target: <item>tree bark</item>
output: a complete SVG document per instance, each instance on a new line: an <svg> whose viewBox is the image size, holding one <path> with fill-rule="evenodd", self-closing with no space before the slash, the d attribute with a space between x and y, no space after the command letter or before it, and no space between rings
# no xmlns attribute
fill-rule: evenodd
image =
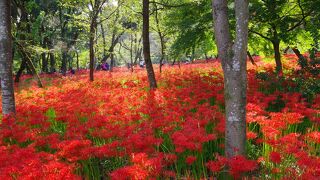
<svg viewBox="0 0 320 180"><path fill-rule="evenodd" d="M161 31L159 19L158 14L158 8L155 2L154 6L155 4L155 18L157 30L160 40L161 50L161 56L159 64L159 70L161 74L162 71L163 61L165 57L165 48L164 35L162 31Z"/></svg>
<svg viewBox="0 0 320 180"><path fill-rule="evenodd" d="M236 155L245 155L246 133L246 90L247 84L246 61L248 30L248 21L249 15L248 4L248 0L235 0L236 30L236 37L234 45L231 39L229 25L227 0L213 0L212 6L213 8L213 13L215 36L218 48L219 56L221 60L224 74L224 82L225 86L224 88L226 119L225 142L225 149L226 157L230 158Z"/></svg>
<svg viewBox="0 0 320 180"><path fill-rule="evenodd" d="M307 60L300 52L297 48L298 47L293 47L292 49L295 54L298 58L299 64L301 68L302 69L306 68L308 66L308 62Z"/></svg>
<svg viewBox="0 0 320 180"><path fill-rule="evenodd" d="M79 63L79 54L77 50L76 51L76 62L77 70L79 71L80 70Z"/></svg>
<svg viewBox="0 0 320 180"><path fill-rule="evenodd" d="M106 55L106 42L105 33L103 25L103 23L100 24L101 29L101 33L103 42L103 57L107 56Z"/></svg>
<svg viewBox="0 0 320 180"><path fill-rule="evenodd" d="M153 89L157 88L157 84L156 82L155 75L151 60L150 54L150 50L149 31L149 0L143 0L143 50L144 58L146 66L147 74L150 88Z"/></svg>
<svg viewBox="0 0 320 180"><path fill-rule="evenodd" d="M0 76L1 82L2 104L2 114L5 115L15 114L16 110L15 109L15 102L13 82L12 69L12 65L13 61L12 56L12 43L11 26L10 11L11 13L10 6L10 1L6 0L2 0L1 2L0 0Z"/></svg>
<svg viewBox="0 0 320 180"><path fill-rule="evenodd" d="M55 59L54 52L51 52L53 48L53 45L52 40L49 40L48 43L48 47L50 50L49 54L50 62L50 73L52 73L56 72L55 63Z"/></svg>
<svg viewBox="0 0 320 180"><path fill-rule="evenodd" d="M248 51L247 50L247 55L251 63L256 66L256 63L255 63L253 58L250 52Z"/></svg>
<svg viewBox="0 0 320 180"><path fill-rule="evenodd" d="M22 63L21 61L20 67L17 72L15 77L15 81L16 83L20 82L20 78L22 74L24 69L26 69L27 65L26 64L26 60L25 62L24 58L22 58Z"/></svg>
<svg viewBox="0 0 320 180"><path fill-rule="evenodd" d="M41 54L42 64L42 68L41 66L42 72L48 73L48 61L47 54L48 53L44 52ZM46 49L48 46L48 38L46 35L44 38L43 36L43 41L41 43L43 49ZM41 25L40 32L39 36L41 37L43 34L44 36L45 30L43 23Z"/></svg>
<svg viewBox="0 0 320 180"><path fill-rule="evenodd" d="M89 41L90 51L90 56L89 54L90 60L90 81L94 81L94 62L95 64L94 57L94 43L95 35L96 25L97 27L96 23L96 19L94 18L93 17L90 27L90 37Z"/></svg>
<svg viewBox="0 0 320 180"><path fill-rule="evenodd" d="M43 86L43 84L40 77L37 72L35 67L31 59L31 55L28 51L24 49L23 45L21 45L21 44L17 42L17 44L19 48L19 50L21 54L26 61L25 61L27 68L28 66L34 76L36 76L38 84L38 85L41 89Z"/></svg>
<svg viewBox="0 0 320 180"><path fill-rule="evenodd" d="M62 9L63 8L60 8L59 13L60 22L61 30L61 37L64 42L62 49L61 47L62 51L62 58L61 67L61 71L64 76L66 75L67 67L67 52L68 54L66 39L65 41L66 31L67 21L64 20L64 15Z"/></svg>
<svg viewBox="0 0 320 180"><path fill-rule="evenodd" d="M282 64L281 60L280 47L280 40L273 40L272 42L274 50L275 57L276 67L276 71L278 74L282 74Z"/></svg>

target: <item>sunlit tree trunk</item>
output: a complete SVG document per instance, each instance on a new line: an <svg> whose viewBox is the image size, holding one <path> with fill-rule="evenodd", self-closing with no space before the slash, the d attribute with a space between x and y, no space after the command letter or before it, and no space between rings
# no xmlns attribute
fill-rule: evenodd
<svg viewBox="0 0 320 180"><path fill-rule="evenodd" d="M165 43L164 38L165 38L164 34L161 30L160 25L158 13L158 8L156 3L154 4L155 6L155 18L157 30L158 36L159 34L161 49L161 55L159 65L159 70L161 74L162 71L163 61L165 57Z"/></svg>
<svg viewBox="0 0 320 180"><path fill-rule="evenodd" d="M247 55L250 61L253 65L256 65L256 63L255 63L253 58L250 52L248 51L247 50Z"/></svg>
<svg viewBox="0 0 320 180"><path fill-rule="evenodd" d="M234 43L231 38L228 17L228 7L227 0L213 0L213 12L215 36L218 48L219 58L221 59L224 75L224 88L226 119L225 142L225 152L227 157L230 158L236 155L245 155L246 131L246 92L247 84L246 63L248 31L248 19L249 15L248 4L248 0L235 0L236 30L236 35Z"/></svg>
<svg viewBox="0 0 320 180"><path fill-rule="evenodd" d="M94 57L95 59L94 52L94 44L96 25L97 26L96 20L97 19L93 18L90 27L90 36L89 40L90 52L90 56L89 54L90 60L90 81L94 81L94 62L95 64Z"/></svg>
<svg viewBox="0 0 320 180"><path fill-rule="evenodd" d="M15 106L14 89L13 85L12 64L12 43L11 30L10 7L10 1L8 0L1 0L0 3L0 76L1 82L2 104L2 113L3 115L7 115L13 113L15 113Z"/></svg>
<svg viewBox="0 0 320 180"><path fill-rule="evenodd" d="M157 84L156 82L155 75L151 60L150 54L150 50L149 31L149 0L143 0L143 50L144 58L146 66L147 74L150 88L153 89L157 88Z"/></svg>
<svg viewBox="0 0 320 180"><path fill-rule="evenodd" d="M280 74L282 73L282 64L281 60L280 47L280 40L276 40L278 39L272 41L272 42L275 55L275 56L276 68L277 73Z"/></svg>
<svg viewBox="0 0 320 180"><path fill-rule="evenodd" d="M299 64L301 68L302 69L306 69L304 68L308 67L308 62L306 58L302 55L297 47L293 47L292 49L295 54L298 58Z"/></svg>

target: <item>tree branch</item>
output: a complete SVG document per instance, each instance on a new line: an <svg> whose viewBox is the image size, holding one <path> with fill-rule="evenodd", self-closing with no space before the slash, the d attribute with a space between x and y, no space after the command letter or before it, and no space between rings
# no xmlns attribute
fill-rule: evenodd
<svg viewBox="0 0 320 180"><path fill-rule="evenodd" d="M251 29L249 29L249 32L251 32L258 35L263 38L267 40L272 41L272 39L262 34Z"/></svg>
<svg viewBox="0 0 320 180"><path fill-rule="evenodd" d="M293 26L286 31L289 32L300 26L304 20L306 18L311 15L311 13L314 11L313 10L309 11L305 16L304 14L300 21Z"/></svg>
<svg viewBox="0 0 320 180"><path fill-rule="evenodd" d="M173 5L163 3L154 1L151 1L148 3L152 4L156 4L160 5L164 7L170 8L174 8L183 7L189 4L190 3L185 3L181 4Z"/></svg>

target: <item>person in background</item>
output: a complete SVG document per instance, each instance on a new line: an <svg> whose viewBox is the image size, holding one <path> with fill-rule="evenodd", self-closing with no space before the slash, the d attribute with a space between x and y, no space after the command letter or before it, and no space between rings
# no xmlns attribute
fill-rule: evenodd
<svg viewBox="0 0 320 180"><path fill-rule="evenodd" d="M103 61L101 65L101 69L107 71L108 71L110 67L109 68L109 64L105 61Z"/></svg>
<svg viewBox="0 0 320 180"><path fill-rule="evenodd" d="M69 69L69 73L73 75L75 74L75 70L71 67Z"/></svg>
<svg viewBox="0 0 320 180"><path fill-rule="evenodd" d="M140 67L143 68L144 68L144 61L140 61L139 64Z"/></svg>

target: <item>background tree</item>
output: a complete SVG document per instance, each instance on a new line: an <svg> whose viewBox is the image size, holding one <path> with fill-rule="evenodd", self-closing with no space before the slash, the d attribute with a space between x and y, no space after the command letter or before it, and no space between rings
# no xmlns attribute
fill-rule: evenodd
<svg viewBox="0 0 320 180"><path fill-rule="evenodd" d="M174 59L181 58L186 58L187 55L190 59L201 58L205 58L214 55L214 50L216 49L213 37L214 37L212 29L213 24L212 17L212 13L211 0L197 1L183 0L185 1L179 1L175 3L171 2L169 6L161 6L167 9L167 13L165 17L165 27L169 34L171 38L168 44L170 53L170 57Z"/></svg>
<svg viewBox="0 0 320 180"><path fill-rule="evenodd" d="M146 66L147 73L150 86L151 89L153 89L157 88L157 85L154 72L150 55L150 49L149 30L149 0L143 0L143 50L144 58Z"/></svg>
<svg viewBox="0 0 320 180"><path fill-rule="evenodd" d="M12 70L12 45L11 24L11 20L10 1L8 0L3 0L1 1L0 2L0 78L1 82L2 102L2 114L5 115L12 113L15 113L15 103L13 83Z"/></svg>
<svg viewBox="0 0 320 180"><path fill-rule="evenodd" d="M92 9L91 8L90 15L90 30L89 39L90 57L90 81L93 81L94 79L93 72L94 74L94 69L95 59L94 50L95 38L97 26L97 21L99 13L100 13L103 6L106 1L107 0L96 0L93 2L94 1L90 1L90 5Z"/></svg>
<svg viewBox="0 0 320 180"><path fill-rule="evenodd" d="M295 0L285 1L269 0L263 1L255 0L251 2L250 11L250 26L249 31L254 35L261 37L267 41L272 43L277 72L282 73L282 67L280 47L280 42L290 43L288 41L296 41L299 31L304 24L307 19L311 15L314 10L306 8L310 1Z"/></svg>
<svg viewBox="0 0 320 180"><path fill-rule="evenodd" d="M239 154L244 155L245 153L246 137L246 95L247 81L246 60L248 32L248 21L249 17L248 0L235 0L236 32L234 44L230 32L228 14L228 7L227 0L213 0L212 6L213 10L214 26L214 30L218 49L219 57L221 60L224 76L224 91L225 101L226 121L225 144L225 152L227 157L232 157Z"/></svg>

